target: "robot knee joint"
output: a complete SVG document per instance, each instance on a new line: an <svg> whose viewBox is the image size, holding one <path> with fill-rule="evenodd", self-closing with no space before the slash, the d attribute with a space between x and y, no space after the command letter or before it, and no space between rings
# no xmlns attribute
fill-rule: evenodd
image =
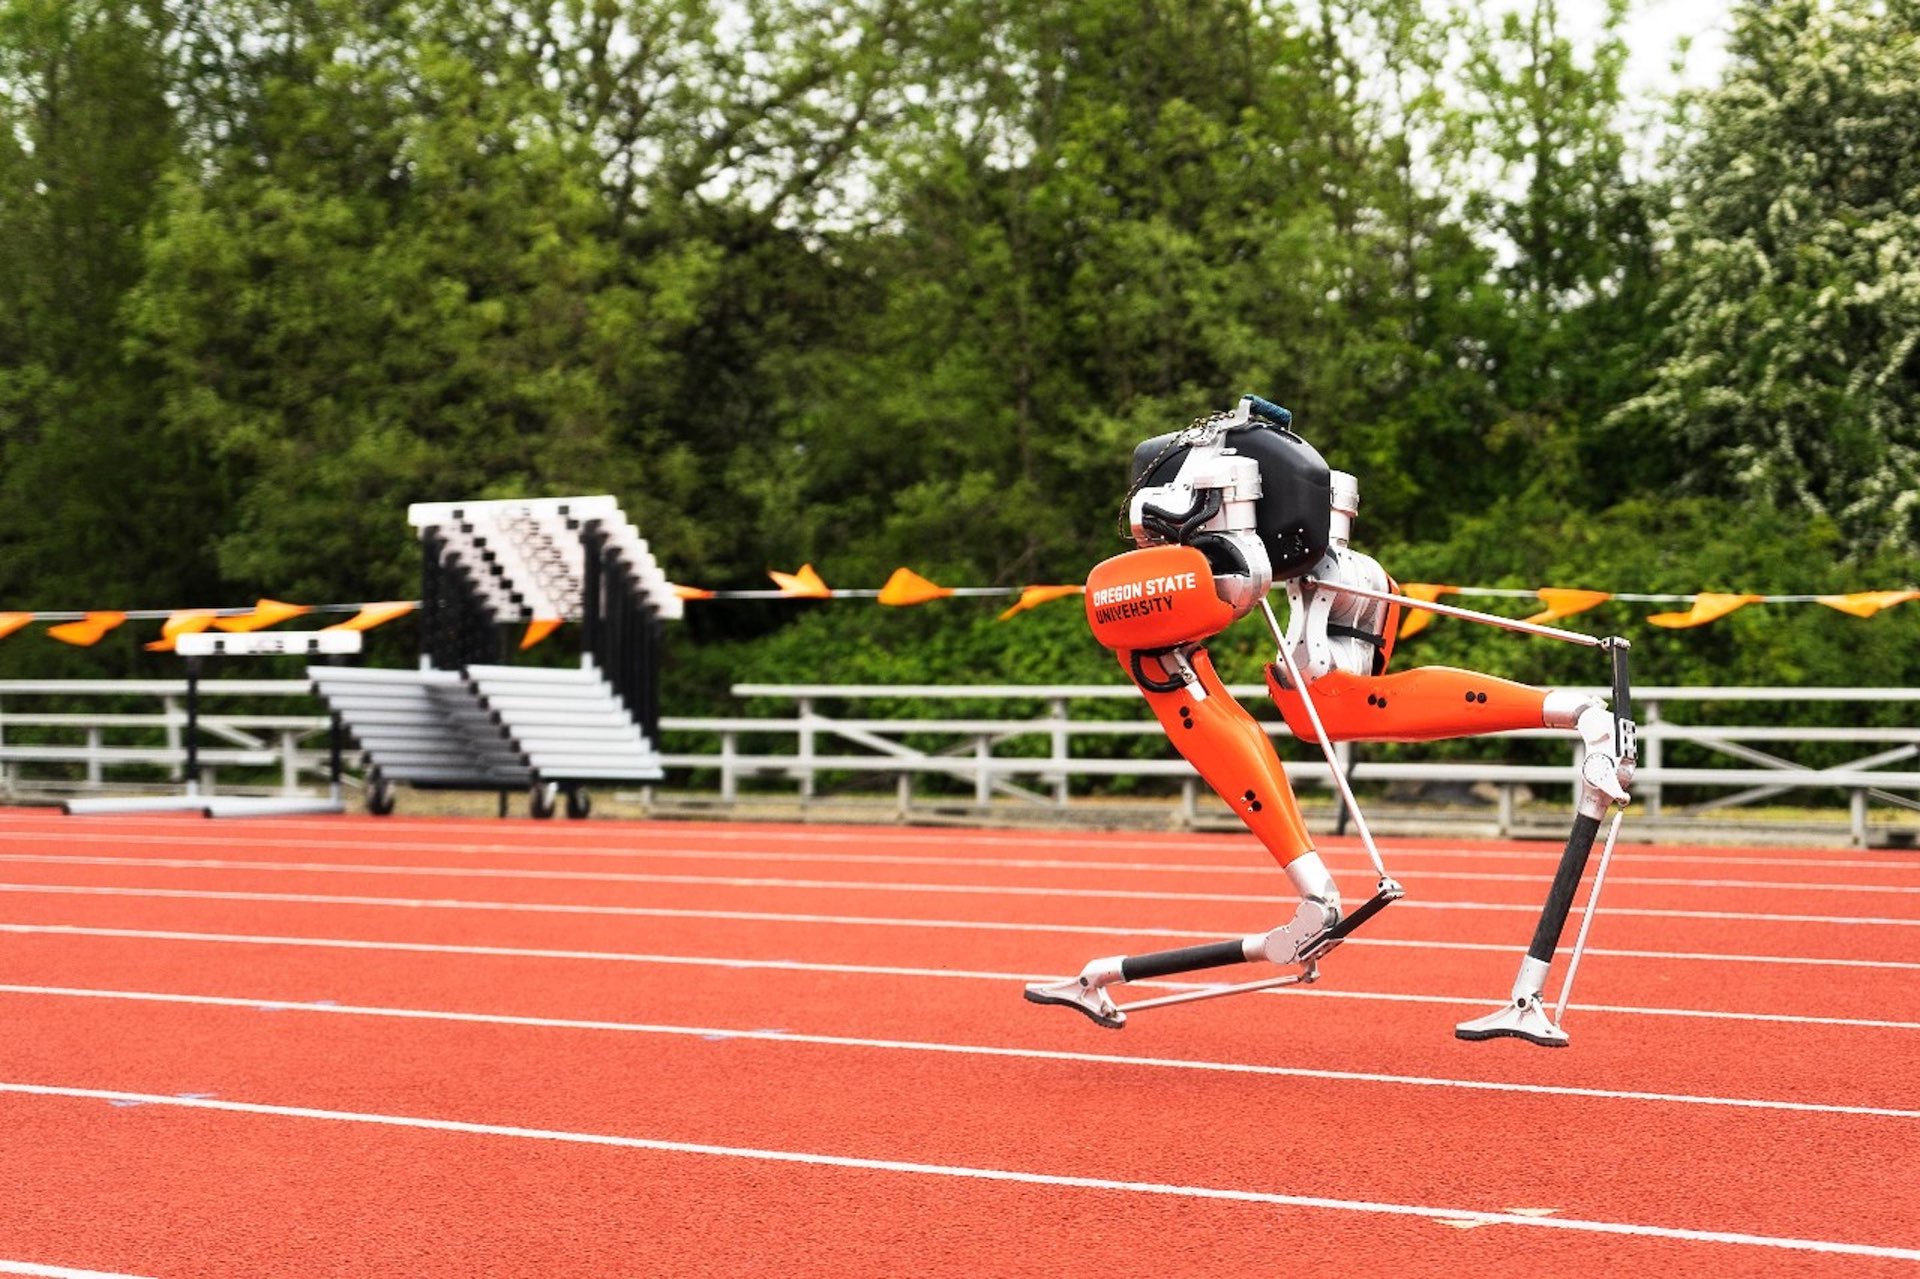
<svg viewBox="0 0 1920 1279"><path fill-rule="evenodd" d="M1542 708L1543 727L1579 731L1586 737L1586 724L1592 721L1594 712L1607 717L1610 734L1611 721L1605 700L1598 695L1561 689L1547 691Z"/></svg>
<svg viewBox="0 0 1920 1279"><path fill-rule="evenodd" d="M1585 747L1577 782L1577 806L1580 811L1597 818L1611 805L1626 805L1635 763L1631 726L1626 726L1624 750L1619 741L1622 732L1605 700L1597 695L1554 689L1547 694L1542 713L1544 727L1569 729L1580 735Z"/></svg>

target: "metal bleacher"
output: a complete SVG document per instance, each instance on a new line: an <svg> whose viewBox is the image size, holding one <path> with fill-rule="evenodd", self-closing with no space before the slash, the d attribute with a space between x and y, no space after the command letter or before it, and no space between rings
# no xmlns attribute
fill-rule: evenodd
<svg viewBox="0 0 1920 1279"><path fill-rule="evenodd" d="M594 668L543 669L471 665L465 674L478 700L535 775L578 782L660 777L660 761L656 745L635 721L604 676Z"/></svg>
<svg viewBox="0 0 1920 1279"><path fill-rule="evenodd" d="M316 692L341 719L384 780L425 787L518 789L532 785L535 775L504 730L479 703L465 677L456 671L320 667L309 669Z"/></svg>
<svg viewBox="0 0 1920 1279"><path fill-rule="evenodd" d="M408 511L422 543L421 667L415 670L314 667L308 671L316 690L357 740L369 763L368 808L377 813L391 812L396 782L424 789L493 790L529 789L534 815L549 816L562 793L570 817L587 814L587 783L650 781L660 779L658 659L664 621L679 617L683 607L636 530L611 497L417 504ZM540 621L582 623L579 665L568 668L504 665L503 627Z"/></svg>

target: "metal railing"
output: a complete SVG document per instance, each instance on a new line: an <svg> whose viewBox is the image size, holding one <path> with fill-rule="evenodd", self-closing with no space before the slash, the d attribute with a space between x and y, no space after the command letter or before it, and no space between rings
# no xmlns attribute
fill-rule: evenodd
<svg viewBox="0 0 1920 1279"><path fill-rule="evenodd" d="M180 784L187 761L185 742L187 681L181 680L0 680L0 794L10 795L157 788ZM202 742L197 752L203 792L213 794L220 768L273 770L278 781L246 787L289 795L305 794L303 778L326 782L330 757L325 738L331 723L326 715L210 711L203 706L198 719ZM231 679L199 681L201 699L299 699L307 706L315 705L306 680ZM159 703L154 711L40 710L48 704L70 705L76 702ZM61 766L54 777L32 766ZM20 741L23 728L33 737L57 740Z"/></svg>
<svg viewBox="0 0 1920 1279"><path fill-rule="evenodd" d="M1065 807L1076 780L1157 777L1177 780L1184 817L1194 818L1203 792L1190 767L1167 747L1155 720L1075 714L1077 704L1138 700L1130 685L978 685L902 686L739 684L735 697L791 704L792 714L663 718L664 764L685 782L692 773L710 777L721 801L736 802L749 778L791 781L797 800L811 802L833 778L892 779L900 812L913 808L916 783L939 778L947 796L984 807L1002 796L1035 806ZM1893 767L1920 758L1920 726L1768 726L1691 722L1674 707L1795 702L1855 710L1875 705L1920 703L1917 689L1647 687L1634 693L1642 753L1634 793L1649 815L1661 814L1669 786L1707 794L1681 811L1725 810L1805 791L1845 794L1854 841L1865 843L1870 803L1920 811L1920 771ZM185 682L180 680L0 681L0 795L153 787L182 781ZM202 680L202 788L211 793L215 769L252 769L253 789L300 795L307 783L325 783L329 761L324 714L259 714L257 703L296 698L303 710L316 705L305 680ZM1342 746L1343 768L1354 782L1429 782L1494 787L1498 829L1513 830L1517 797L1523 788L1571 788L1574 772L1567 764L1373 758ZM1022 704L1039 712L952 717L865 715L839 708L898 699ZM1075 746L1128 738L1156 743L1152 758L1094 757ZM1285 765L1297 787L1331 787L1331 777L1317 750ZM1812 767L1778 752L1788 747L1814 745L1851 747L1840 764ZM1665 763L1666 746L1683 742L1726 765L1674 767ZM1560 740L1573 760L1578 747L1567 734L1537 730L1500 736ZM1232 687L1251 707L1266 703L1262 686ZM249 699L245 711L217 710L228 699ZM1263 725L1278 739L1292 736L1278 720ZM158 703L152 711L128 711L129 703ZM104 705L100 711L69 709L78 702ZM31 775L50 766L59 776Z"/></svg>
<svg viewBox="0 0 1920 1279"><path fill-rule="evenodd" d="M816 796L822 774L893 774L902 813L911 806L916 775L970 782L975 804L985 806L997 793L1064 807L1075 778L1166 777L1180 780L1183 816L1194 818L1202 784L1169 747L1155 760L1076 757L1073 742L1090 737L1162 738L1162 728L1152 719L1075 718L1073 703L1139 699L1137 691L1125 684L1041 686L738 684L730 690L738 698L780 700L794 705L792 716L666 720L665 727L717 737L718 753L668 753L667 766L717 768L721 798L734 799L744 778L772 775L792 779L802 800ZM1663 813L1666 787L1689 787L1717 792L1682 811L1698 812L1743 807L1805 789L1846 794L1853 839L1865 844L1869 801L1920 811L1920 771L1891 771L1888 767L1920 757L1920 725L1811 727L1689 723L1670 718L1673 704L1814 703L1841 706L1920 703L1920 689L1663 687L1635 690L1641 760L1633 790L1649 816ZM1574 767L1506 762L1369 759L1346 743L1336 749L1349 780L1448 783L1496 788L1496 822L1502 834L1513 830L1519 788L1573 787ZM1044 706L1044 713L1018 718L923 718L828 715L821 706L903 699L1021 702ZM1776 753L1780 745L1797 744L1850 745L1865 752L1834 766L1812 767ZM1333 788L1327 766L1315 749L1309 758L1284 763L1294 785ZM1732 765L1676 767L1665 764L1666 743L1688 743ZM743 735L791 736L791 753L741 750ZM1568 744L1570 763L1578 765L1578 745L1567 733L1533 730L1496 735L1506 739L1549 739ZM1229 691L1252 707L1266 704L1264 685L1234 685ZM1020 740L1045 742L1045 755L997 753L1002 746ZM910 736L948 736L945 747L912 747L900 739ZM1278 720L1262 723L1269 735L1291 741L1292 733ZM1015 777L1035 782L1051 793L1042 795L1014 783Z"/></svg>

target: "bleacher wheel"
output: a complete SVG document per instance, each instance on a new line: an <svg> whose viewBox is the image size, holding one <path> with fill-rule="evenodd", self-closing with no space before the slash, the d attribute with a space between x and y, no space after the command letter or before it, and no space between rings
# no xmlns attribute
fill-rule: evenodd
<svg viewBox="0 0 1920 1279"><path fill-rule="evenodd" d="M566 789L566 816L571 819L584 819L590 814L592 805L590 795L584 788L576 786Z"/></svg>
<svg viewBox="0 0 1920 1279"><path fill-rule="evenodd" d="M384 816L391 815L395 807L395 788L392 782L376 773L370 777L365 792L365 804L369 813L376 816Z"/></svg>
<svg viewBox="0 0 1920 1279"><path fill-rule="evenodd" d="M530 788L529 805L529 815L537 819L549 819L555 815L558 786L554 783L536 783Z"/></svg>

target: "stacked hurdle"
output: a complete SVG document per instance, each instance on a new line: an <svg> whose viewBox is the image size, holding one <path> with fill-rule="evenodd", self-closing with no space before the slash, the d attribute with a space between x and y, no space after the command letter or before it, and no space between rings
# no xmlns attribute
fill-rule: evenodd
<svg viewBox="0 0 1920 1279"><path fill-rule="evenodd" d="M502 797L525 788L534 816L551 816L563 796L568 816L584 817L589 810L588 783L658 781L659 672L664 624L681 616L683 607L641 536L610 496L418 504L408 514L420 538L422 573L419 670L406 671L324 667L311 670L316 689L360 743L369 763L368 808L377 815L393 811L396 783L427 789L495 791ZM540 622L582 624L578 668L530 668L505 665L507 628Z"/></svg>

